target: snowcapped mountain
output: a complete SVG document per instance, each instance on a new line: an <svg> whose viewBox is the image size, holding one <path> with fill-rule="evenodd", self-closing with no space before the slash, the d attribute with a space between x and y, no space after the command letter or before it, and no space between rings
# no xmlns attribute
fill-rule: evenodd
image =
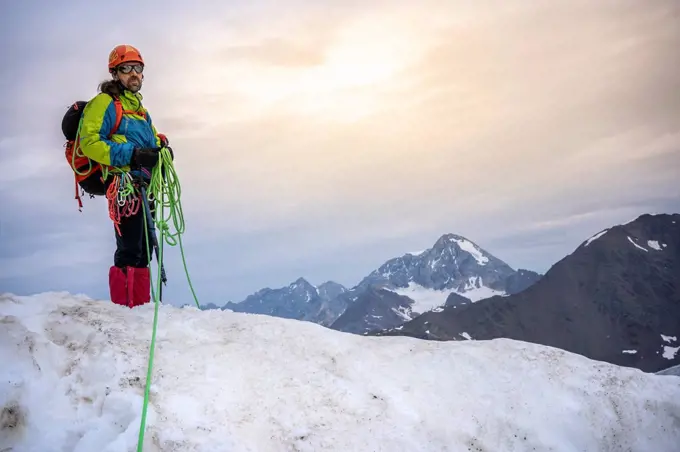
<svg viewBox="0 0 680 452"><path fill-rule="evenodd" d="M457 294L464 297L457 302L474 301L499 294L503 295L515 293L527 287L540 278L540 274L527 270L514 270L506 264L464 237L453 234L445 234L436 241L432 248L418 253L410 253L389 260L360 281L356 286L349 290L340 284L330 281L316 287L302 277L285 287L276 289L266 288L254 293L239 303L229 302L221 309L309 321L336 329L344 325L352 332L361 333L375 328L384 329L392 327L414 318L421 313L445 305L450 294ZM348 307L358 303L367 303L348 311ZM345 312L348 317L338 321ZM209 309L217 308L212 304ZM386 289L389 293L377 289Z"/></svg>
<svg viewBox="0 0 680 452"><path fill-rule="evenodd" d="M595 359L621 365L637 367L645 371L657 371L680 363L680 214L643 215L631 222L606 229L587 239L569 255L558 262L536 283L520 293L506 297L495 297L455 309L446 308L426 314L383 334L400 334L436 340L488 339L505 337L557 347Z"/></svg>
<svg viewBox="0 0 680 452"><path fill-rule="evenodd" d="M0 295L0 451L134 451L142 430L144 451L261 452L303 451L376 451L407 452L458 451L638 451L675 452L680 442L680 377L650 374L589 359L553 348L510 340L443 342L343 334L312 323L217 310L208 312L162 304L158 306L158 335L152 370L148 381L149 346L155 306L150 304L131 309L100 300L60 293L48 293L25 297ZM144 394L149 383L149 408L143 430L141 419Z"/></svg>
<svg viewBox="0 0 680 452"><path fill-rule="evenodd" d="M395 289L397 293L406 292L417 296L415 292L424 288L427 292L440 291L441 302L436 305L443 305L449 292L455 292L474 301L494 295L506 293L506 280L517 272L510 267L466 238L453 234L445 234L438 239L432 248L418 253L410 253L388 261L365 278L359 285L385 285Z"/></svg>
<svg viewBox="0 0 680 452"><path fill-rule="evenodd" d="M394 327L430 310L439 309L445 305L450 296L455 295L449 303L459 305L498 295L503 296L521 291L538 280L541 275L528 270L515 270L468 239L455 234L445 234L438 239L430 249L416 253L409 253L386 262L367 276L357 286L342 295L349 307L330 327L348 332L363 333L377 328L384 329ZM389 290L398 296L390 296L383 292L367 291L370 287ZM357 304L365 306L352 306Z"/></svg>
<svg viewBox="0 0 680 452"><path fill-rule="evenodd" d="M302 320L318 321L334 310L344 310L344 305L334 308L332 302L341 294L347 290L340 284L330 281L316 287L303 278L299 278L285 287L276 289L266 288L258 291L239 303L228 302L222 309L226 309L236 312L243 312L269 315L278 317Z"/></svg>

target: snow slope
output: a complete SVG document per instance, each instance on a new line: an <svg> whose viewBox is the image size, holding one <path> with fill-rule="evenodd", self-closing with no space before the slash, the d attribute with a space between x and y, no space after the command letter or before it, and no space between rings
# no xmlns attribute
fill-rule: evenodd
<svg viewBox="0 0 680 452"><path fill-rule="evenodd" d="M315 324L260 315L161 306L152 391L144 451L391 451L620 451L675 452L680 441L680 377L654 375L597 362L552 348L509 340L445 342L425 341L404 337L367 337L334 331ZM109 303L62 293L47 293L30 297L0 296L0 451L134 451L138 434L153 313L151 304L132 310Z"/></svg>
<svg viewBox="0 0 680 452"><path fill-rule="evenodd" d="M445 305L447 298L452 292L468 298L472 302L474 302L497 295L506 295L506 292L492 289L484 285L481 277L472 277L471 275L466 283L464 290L448 289L438 290L424 287L414 282L410 282L407 288L401 288L389 289L394 293L411 298L414 302L411 308L411 312L420 314ZM404 317L407 320L412 320L416 316L410 314Z"/></svg>
<svg viewBox="0 0 680 452"><path fill-rule="evenodd" d="M466 239L460 238L455 239L451 239L458 244L461 249L471 254L475 259L479 265L486 265L490 260L484 255L483 251L478 248L475 244Z"/></svg>

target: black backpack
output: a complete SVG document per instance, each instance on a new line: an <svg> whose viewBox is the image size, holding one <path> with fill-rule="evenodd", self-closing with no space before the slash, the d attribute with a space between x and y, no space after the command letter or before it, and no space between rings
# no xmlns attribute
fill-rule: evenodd
<svg viewBox="0 0 680 452"><path fill-rule="evenodd" d="M91 196L105 195L108 187L102 176L102 165L84 155L80 149L79 142L79 131L83 112L88 102L84 101L75 101L67 110L62 119L62 131L66 140L65 147L65 157L74 174L75 184L75 197L79 204L79 210L83 208L79 192L79 188ZM118 98L114 97L114 102L116 114L116 120L113 127L109 133L109 138L117 131L123 116L122 104Z"/></svg>

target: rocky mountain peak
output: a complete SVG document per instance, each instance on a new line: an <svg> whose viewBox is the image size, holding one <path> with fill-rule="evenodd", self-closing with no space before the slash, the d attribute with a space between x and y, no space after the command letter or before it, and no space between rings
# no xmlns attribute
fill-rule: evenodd
<svg viewBox="0 0 680 452"><path fill-rule="evenodd" d="M305 294L309 295L310 300L311 296L317 294L317 289L302 276L295 281L291 283L288 287L289 291L295 294Z"/></svg>
<svg viewBox="0 0 680 452"><path fill-rule="evenodd" d="M616 225L599 232L584 241L571 253L553 265L543 278L523 291L506 297L494 297L453 309L447 307L437 312L429 312L389 332L437 340L459 340L463 338L484 340L503 337L557 347L595 359L654 372L680 363L680 236L680 214L645 214L628 223ZM517 279L523 279L526 275L520 274Z"/></svg>
<svg viewBox="0 0 680 452"><path fill-rule="evenodd" d="M530 271L518 272L465 237L451 233L440 236L431 248L420 252L409 253L389 260L362 280L360 284L350 290L345 296L348 308L330 327L353 332L361 331L365 332L377 327L388 328L412 319L417 315L449 305L464 305L497 295L505 295L523 290L538 280L541 275ZM372 289L383 289L379 297ZM390 291L392 296L386 295L384 291Z"/></svg>
<svg viewBox="0 0 680 452"><path fill-rule="evenodd" d="M317 289L320 297L325 300L331 300L335 298L348 290L343 285L333 281L327 281L318 286Z"/></svg>
<svg viewBox="0 0 680 452"><path fill-rule="evenodd" d="M478 299L488 294L479 289L487 288L496 292L487 295L505 292L505 280L516 272L510 266L495 257L465 237L451 233L440 236L431 248L417 253L408 253L400 257L389 260L363 280L359 286L379 286L395 289L402 289L416 286L433 290L454 290L462 293L474 290L480 293L472 298Z"/></svg>
<svg viewBox="0 0 680 452"><path fill-rule="evenodd" d="M437 256L442 256L446 253L448 253L455 258L461 257L466 258L470 256L475 260L478 265L482 266L488 264L491 259L489 255L477 245L464 237L450 233L441 236L435 243L431 250Z"/></svg>

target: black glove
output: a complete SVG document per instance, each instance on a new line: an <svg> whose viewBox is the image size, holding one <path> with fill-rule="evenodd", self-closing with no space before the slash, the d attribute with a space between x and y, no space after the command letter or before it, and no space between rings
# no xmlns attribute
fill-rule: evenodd
<svg viewBox="0 0 680 452"><path fill-rule="evenodd" d="M174 153L171 147L167 146L166 145L166 150L167 148L171 156L171 160L175 161L174 160Z"/></svg>
<svg viewBox="0 0 680 452"><path fill-rule="evenodd" d="M142 167L149 168L153 168L157 163L159 158L159 154L160 148L135 148L133 151L130 163L131 168L138 168Z"/></svg>

